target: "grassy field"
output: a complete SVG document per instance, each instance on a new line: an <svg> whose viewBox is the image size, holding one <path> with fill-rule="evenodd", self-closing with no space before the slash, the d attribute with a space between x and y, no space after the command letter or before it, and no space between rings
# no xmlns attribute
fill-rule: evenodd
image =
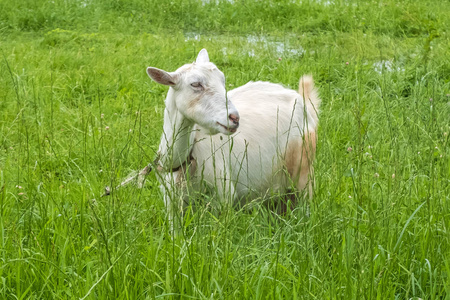
<svg viewBox="0 0 450 300"><path fill-rule="evenodd" d="M450 299L450 36L450 2L441 0L417 1L228 0L132 0L0 1L0 299L426 299ZM207 48L211 59L225 73L229 90L253 80L273 81L296 89L301 74L312 73L322 99L316 167L315 198L309 205L304 201L288 215L276 215L260 204L250 211L231 209L216 213L200 205L186 212L181 236L171 236L155 174L151 174L144 189L129 187L102 199L103 186L116 184L131 171L140 169L154 158L161 133L166 88L151 82L144 70L148 65L172 71L185 63L192 62L201 48Z"/></svg>

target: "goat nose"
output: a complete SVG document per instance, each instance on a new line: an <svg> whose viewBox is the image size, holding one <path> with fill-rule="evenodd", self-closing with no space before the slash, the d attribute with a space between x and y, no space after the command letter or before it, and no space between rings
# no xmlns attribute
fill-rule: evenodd
<svg viewBox="0 0 450 300"><path fill-rule="evenodd" d="M239 125L239 115L231 113L229 116L229 118L233 123L237 125L238 123Z"/></svg>

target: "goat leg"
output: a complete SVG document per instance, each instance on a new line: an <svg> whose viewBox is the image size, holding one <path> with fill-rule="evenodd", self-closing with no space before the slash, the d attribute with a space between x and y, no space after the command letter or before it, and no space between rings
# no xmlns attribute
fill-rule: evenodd
<svg viewBox="0 0 450 300"><path fill-rule="evenodd" d="M137 186L142 189L145 179L145 178L152 170L152 163L150 163L144 168L140 171L136 173L136 172L131 173L128 177L119 184L115 189L116 190L132 182L136 182ZM102 197L107 196L111 194L111 188L108 186L105 187L105 192L102 196Z"/></svg>

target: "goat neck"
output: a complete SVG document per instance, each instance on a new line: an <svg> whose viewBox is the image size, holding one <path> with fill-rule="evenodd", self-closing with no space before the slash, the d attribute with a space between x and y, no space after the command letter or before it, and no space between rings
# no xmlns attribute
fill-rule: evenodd
<svg viewBox="0 0 450 300"><path fill-rule="evenodd" d="M184 116L177 108L175 100L175 90L170 86L165 102L166 106L164 113L163 133L161 139L158 152L159 156L159 165L166 171L174 170L181 166L189 157L193 144L194 137L193 130L195 123Z"/></svg>

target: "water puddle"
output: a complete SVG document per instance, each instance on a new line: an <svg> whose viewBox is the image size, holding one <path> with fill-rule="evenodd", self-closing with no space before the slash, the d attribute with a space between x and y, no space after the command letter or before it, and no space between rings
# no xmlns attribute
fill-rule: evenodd
<svg viewBox="0 0 450 300"><path fill-rule="evenodd" d="M218 5L222 2L227 2L231 4L233 4L236 2L233 0L201 0L203 6L207 4L214 4Z"/></svg>
<svg viewBox="0 0 450 300"><path fill-rule="evenodd" d="M201 38L200 34L194 33L186 33L185 36L185 42L192 41L200 41L201 39Z"/></svg>
<svg viewBox="0 0 450 300"><path fill-rule="evenodd" d="M226 45L231 44L235 45L237 44L241 45L241 54L251 57L255 57L263 55L266 56L268 53L274 56L281 57L288 57L301 56L305 53L305 49L302 46L298 45L298 39L292 36L286 36L281 38L256 35L239 36L235 37L220 38L201 35L195 32L185 33L185 42L193 41L196 42L202 41L219 42L224 45L221 49L223 55L227 55L234 54L235 50L235 47L229 47Z"/></svg>
<svg viewBox="0 0 450 300"><path fill-rule="evenodd" d="M270 50L279 56L302 56L305 52L304 48L300 46L293 46L289 40L289 38L284 38L283 41L278 40L275 38L271 38L264 36L249 35L246 37L247 43L253 46L258 46L261 48Z"/></svg>
<svg viewBox="0 0 450 300"><path fill-rule="evenodd" d="M314 2L320 5L327 6L334 5L335 3L334 1L326 0L305 0L291 0L290 3L297 4L303 4L306 2ZM235 0L201 0L202 5L204 6L208 4L212 4L219 5L224 2L227 2L231 4L235 4Z"/></svg>
<svg viewBox="0 0 450 300"><path fill-rule="evenodd" d="M395 66L393 62L390 60L380 60L382 61L375 62L373 65L374 71L380 74L381 74L384 72L390 72L388 73L395 72L403 72L406 70L405 69L398 66Z"/></svg>

